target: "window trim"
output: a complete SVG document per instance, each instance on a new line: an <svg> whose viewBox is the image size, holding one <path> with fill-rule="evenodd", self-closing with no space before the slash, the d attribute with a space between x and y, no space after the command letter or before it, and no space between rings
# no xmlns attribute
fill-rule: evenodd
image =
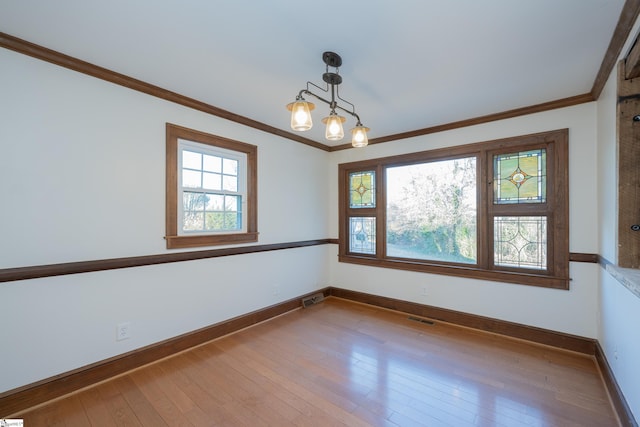
<svg viewBox="0 0 640 427"><path fill-rule="evenodd" d="M339 214L339 262L471 278L560 289L569 289L569 227L568 174L568 129L552 131L394 156L340 164L338 180ZM384 257L384 249L386 245L386 185L384 171L385 167L439 160L444 160L474 155L477 157L478 209L478 233L477 264L471 265ZM543 272L533 270L492 266L493 250L493 228L488 224L493 222L493 214L508 208L492 207L492 156L500 152L522 151L543 146L547 147L547 202L544 210L548 216L548 269ZM376 170L377 206L371 209L358 209L356 215L349 207L349 172ZM370 216L376 215L376 255L370 255L349 253L349 216ZM534 211L540 208L524 206L523 211Z"/></svg>
<svg viewBox="0 0 640 427"><path fill-rule="evenodd" d="M257 147L253 145L167 123L166 128L166 214L165 223L166 233L165 237L167 249L171 249L255 242L258 241L257 220ZM185 140L233 151L243 153L247 156L246 175L246 208L247 212L245 232L217 233L179 234L178 178L179 154L179 139Z"/></svg>
<svg viewBox="0 0 640 427"><path fill-rule="evenodd" d="M240 209L242 219L241 224L241 228L233 230L212 230L208 231L202 230L193 230L185 231L183 227L178 227L178 235L184 236L191 235L200 235L204 233L218 234L222 234L226 233L230 234L245 233L247 229L247 192L246 173L247 157L246 153L231 150L180 138L178 138L178 164L183 166L182 170L184 171L184 166L183 159L184 151L196 152L202 155L209 155L219 157L225 159L236 161L238 165L238 169L236 174L238 186L237 191L229 191L222 188L215 190L207 189L202 187L198 188L193 188L185 187L180 173L178 173L178 199L186 192L190 192L240 196L242 201ZM178 213L178 223L184 222L184 203L177 203ZM221 170L220 174L224 176Z"/></svg>

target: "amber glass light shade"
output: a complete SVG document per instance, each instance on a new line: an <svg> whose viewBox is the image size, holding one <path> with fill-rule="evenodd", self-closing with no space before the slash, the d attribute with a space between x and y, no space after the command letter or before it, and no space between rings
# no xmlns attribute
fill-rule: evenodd
<svg viewBox="0 0 640 427"><path fill-rule="evenodd" d="M343 116L338 116L334 111L328 116L321 121L326 124L325 138L328 140L333 141L341 140L344 136L344 132L342 124L346 120Z"/></svg>
<svg viewBox="0 0 640 427"><path fill-rule="evenodd" d="M296 131L305 131L311 129L313 125L310 111L314 109L314 104L301 99L287 105L287 109L291 112L291 128Z"/></svg>
<svg viewBox="0 0 640 427"><path fill-rule="evenodd" d="M359 148L364 147L368 145L368 138L367 133L370 129L368 128L359 123L358 123L355 128L351 129L352 137L352 147Z"/></svg>

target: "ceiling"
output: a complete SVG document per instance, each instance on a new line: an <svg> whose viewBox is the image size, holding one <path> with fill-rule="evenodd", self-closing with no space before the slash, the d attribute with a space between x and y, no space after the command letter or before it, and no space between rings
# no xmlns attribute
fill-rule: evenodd
<svg viewBox="0 0 640 427"><path fill-rule="evenodd" d="M625 0L377 0L325 1L293 0L109 0L1 0L0 5L0 31L291 133L286 106L309 81L323 87L323 51L334 51L342 56L340 95L353 104L364 125L371 128L368 138L379 138L590 93L623 7ZM314 128L301 136L331 146L349 143L348 137L332 144L325 140L321 119L329 113L327 105L315 101ZM345 132L356 124L348 115Z"/></svg>

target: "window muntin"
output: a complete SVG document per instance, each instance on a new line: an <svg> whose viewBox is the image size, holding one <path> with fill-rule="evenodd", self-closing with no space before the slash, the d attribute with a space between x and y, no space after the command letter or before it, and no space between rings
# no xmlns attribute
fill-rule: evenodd
<svg viewBox="0 0 640 427"><path fill-rule="evenodd" d="M537 134L385 158L367 160L339 165L340 208L339 261L345 262L530 285L567 289L569 281L568 214L568 130L560 130ZM426 204L448 206L442 211L450 214L455 204L453 195L464 193L464 207L458 206L458 212L476 220L467 222L464 237L458 240L450 238L438 241L434 237L438 226L443 230L453 230L455 221L425 222L416 218L427 217L434 206L411 210L397 200L408 200L410 195ZM439 181L421 178L424 183L412 191L405 191L408 180L402 185L395 184L399 176L408 174L409 167L426 164L436 169L475 158L475 173L461 174L459 165L455 175L450 168ZM376 171L376 178L372 180L377 189L369 207L359 208L350 203L353 185L350 178L367 171ZM362 253L358 242L352 243L352 239L362 238L362 234L351 233L351 222L358 217L367 217L375 226L375 242ZM430 187L448 190L434 191ZM456 248L460 241L468 242ZM404 245L397 245L400 239Z"/></svg>
<svg viewBox="0 0 640 427"><path fill-rule="evenodd" d="M494 204L527 203L546 203L546 149L539 149L495 155L493 160L494 180Z"/></svg>
<svg viewBox="0 0 640 427"><path fill-rule="evenodd" d="M477 264L477 210L476 205L477 183L476 156L456 159L443 160L399 166L386 167L386 254L390 257Z"/></svg>
<svg viewBox="0 0 640 427"><path fill-rule="evenodd" d="M350 246L349 251L355 253L375 255L376 251L376 217L350 217L349 221L350 239L349 237Z"/></svg>
<svg viewBox="0 0 640 427"><path fill-rule="evenodd" d="M517 216L513 217L495 216L494 221L494 264L497 266L543 270L547 269L547 218L543 216Z"/></svg>
<svg viewBox="0 0 640 427"><path fill-rule="evenodd" d="M200 144L179 138L178 142L180 171L178 183L178 191L183 202L181 206L179 221L180 225L180 234L210 232L242 232L246 230L246 176L245 172L247 159L246 154L215 148L205 144Z"/></svg>
<svg viewBox="0 0 640 427"><path fill-rule="evenodd" d="M357 172L349 174L350 190L350 208L366 208L375 207L376 194L375 187L375 171L364 171L362 172Z"/></svg>
<svg viewBox="0 0 640 427"><path fill-rule="evenodd" d="M547 197L548 175L547 150L544 146L529 150L500 152L492 155L493 195L493 207L497 209L493 217L493 265L497 268L524 270L529 269L544 272L548 272L549 220L549 210Z"/></svg>
<svg viewBox="0 0 640 427"><path fill-rule="evenodd" d="M186 248L190 247L253 242L258 240L257 223L257 146L170 124L166 124L166 236L167 248Z"/></svg>

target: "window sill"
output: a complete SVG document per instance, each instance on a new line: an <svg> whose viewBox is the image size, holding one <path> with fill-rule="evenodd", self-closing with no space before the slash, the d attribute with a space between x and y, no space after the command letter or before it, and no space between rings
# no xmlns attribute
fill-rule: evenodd
<svg viewBox="0 0 640 427"><path fill-rule="evenodd" d="M472 266L431 264L419 262L374 259L367 257L361 257L350 255L339 255L339 261L342 262L370 266L444 275L517 284L565 290L569 290L569 278L529 273L486 270Z"/></svg>
<svg viewBox="0 0 640 427"><path fill-rule="evenodd" d="M175 249L205 246L212 246L230 244L257 242L258 240L258 232L250 232L250 233L215 235L200 235L178 236L165 236L167 247L167 249Z"/></svg>

